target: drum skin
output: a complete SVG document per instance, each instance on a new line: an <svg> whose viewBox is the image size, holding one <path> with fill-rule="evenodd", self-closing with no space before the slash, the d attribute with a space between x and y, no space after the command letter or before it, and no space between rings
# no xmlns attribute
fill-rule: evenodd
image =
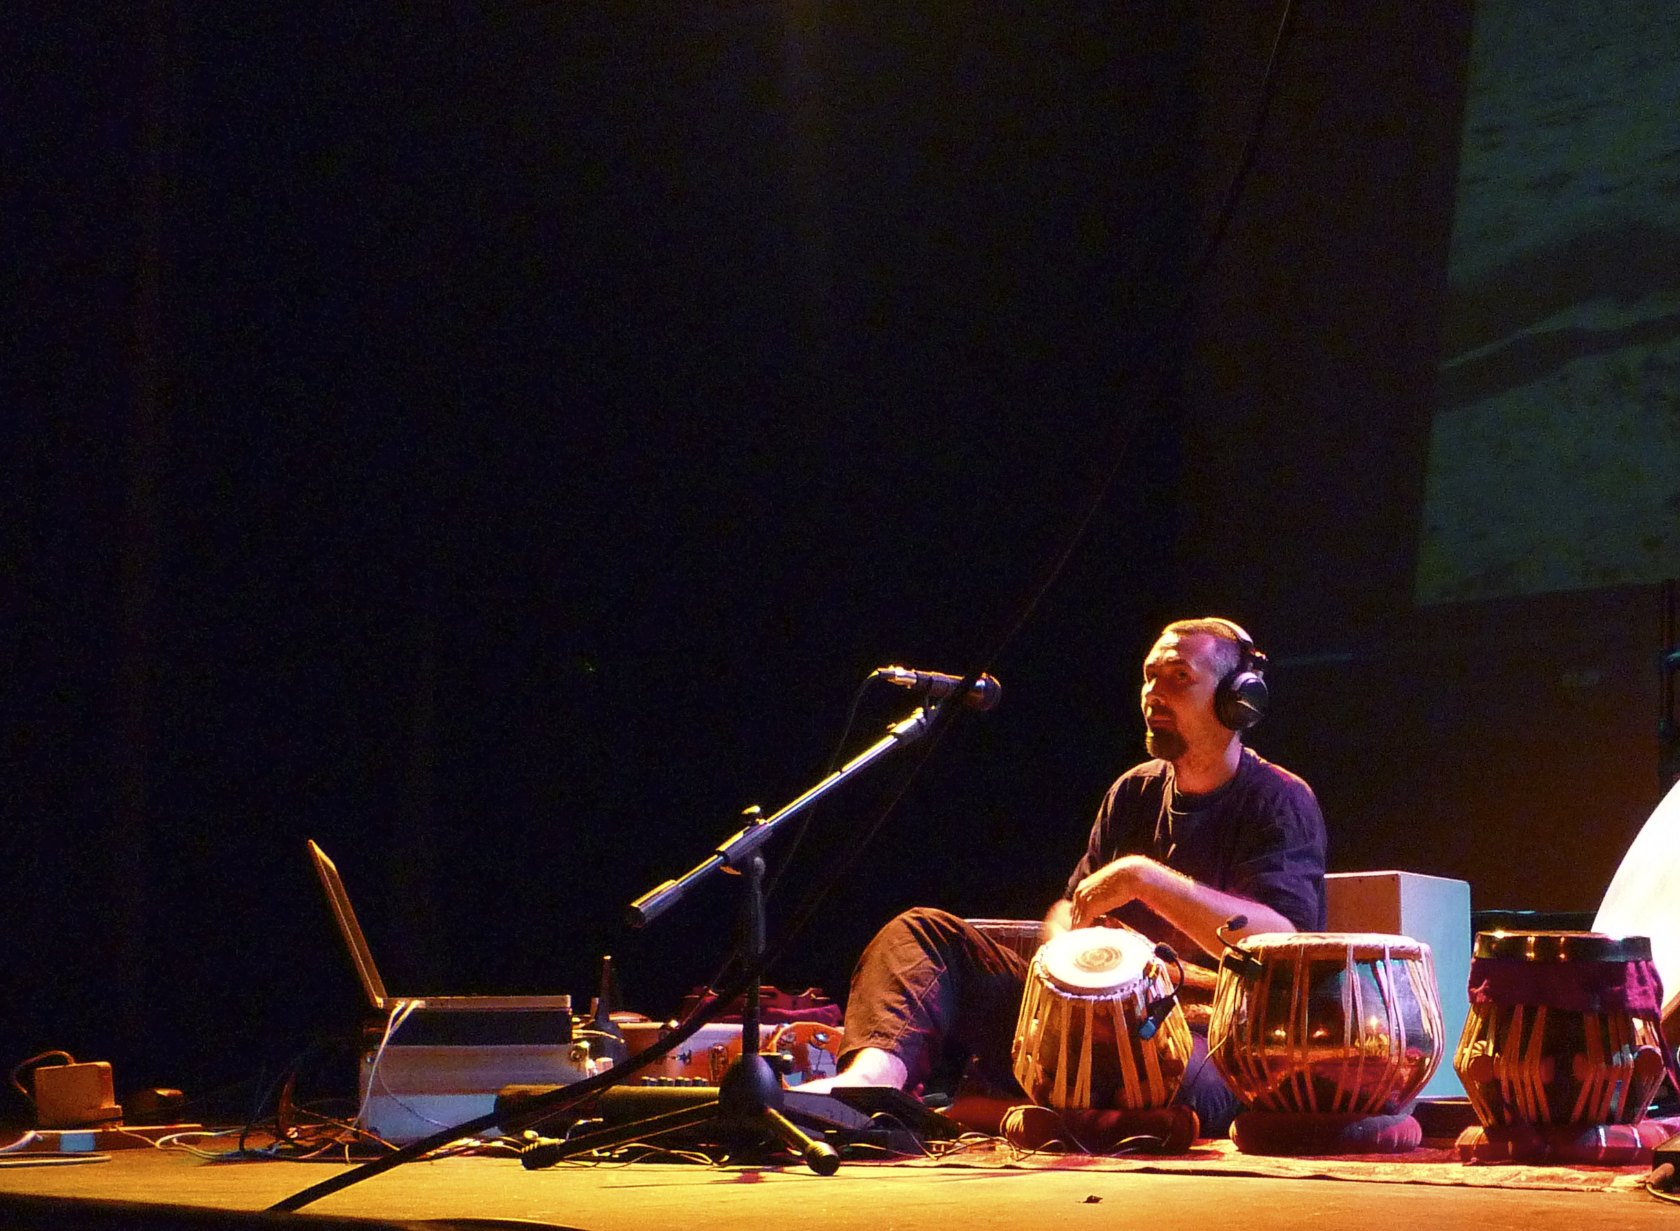
<svg viewBox="0 0 1680 1231"><path fill-rule="evenodd" d="M1406 1111L1447 1054L1443 1021L1429 946L1404 936L1369 933L1269 933L1250 936L1221 962L1209 1028L1209 1054L1235 1093L1253 1109L1266 1112L1352 1116L1393 1116Z"/></svg>
<svg viewBox="0 0 1680 1231"><path fill-rule="evenodd" d="M1581 1002L1592 997L1568 995L1577 976L1586 984L1594 973L1650 959L1649 941L1642 937L1618 938L1596 933L1479 933L1475 958L1524 963L1533 969L1533 991L1515 1002L1473 1001L1453 1063L1481 1123L1491 1129L1561 1126L1633 1125L1642 1120L1663 1079L1663 1038L1654 1005L1641 1012L1622 1007L1588 1011Z"/></svg>
<svg viewBox="0 0 1680 1231"><path fill-rule="evenodd" d="M1182 1009L1174 1000L1154 1036L1146 1040L1137 1037L1138 1027L1148 1018L1151 1004L1171 995L1173 983L1149 939L1126 927L1096 927L1067 931L1040 946L1030 965L1013 1047L1014 1075L1035 1103L1060 1110L1157 1108L1167 1106L1181 1082L1192 1051L1192 1037Z"/></svg>

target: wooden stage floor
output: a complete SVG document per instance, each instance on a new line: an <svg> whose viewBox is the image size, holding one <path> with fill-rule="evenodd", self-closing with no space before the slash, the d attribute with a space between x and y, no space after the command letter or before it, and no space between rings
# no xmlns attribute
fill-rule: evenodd
<svg viewBox="0 0 1680 1231"><path fill-rule="evenodd" d="M0 1228L239 1227L361 1218L390 1224L485 1225L486 1220L610 1231L686 1228L786 1227L806 1231L951 1227L1061 1230L1146 1225L1248 1230L1307 1226L1468 1226L1483 1231L1554 1228L1680 1226L1680 1211L1630 1185L1589 1192L1452 1185L1101 1170L1076 1164L1064 1170L847 1164L829 1178L798 1169L731 1169L661 1162L610 1166L568 1165L527 1172L512 1158L457 1158L409 1165L334 1194L295 1215L251 1216L277 1201L345 1169L342 1164L266 1162L213 1163L181 1152L115 1150L107 1161L72 1165L0 1167ZM136 1203L113 1210L80 1202ZM196 1207L197 1215L168 1211L167 1206ZM45 1207L21 1198L61 1198Z"/></svg>

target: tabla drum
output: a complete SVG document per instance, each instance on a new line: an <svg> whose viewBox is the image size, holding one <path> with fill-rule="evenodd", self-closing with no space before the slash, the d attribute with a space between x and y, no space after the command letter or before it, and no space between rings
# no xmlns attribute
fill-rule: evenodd
<svg viewBox="0 0 1680 1231"><path fill-rule="evenodd" d="M1065 931L1039 947L1030 963L1012 1050L1014 1075L1028 1096L1039 1104L1061 1110L1096 1108L1142 1109L1165 1106L1177 1090L1192 1052L1192 1039L1182 1008L1175 1002L1151 1038L1138 1038L1138 1027L1149 1017L1151 1005L1172 995L1173 982L1152 941L1129 928L1095 927Z"/></svg>
<svg viewBox="0 0 1680 1231"><path fill-rule="evenodd" d="M1477 935L1471 964L1469 1013L1455 1058L1455 1068L1484 1127L1635 1124L1642 1119L1663 1078L1667 1058L1659 1023L1661 984L1652 965L1650 940L1641 936L1622 938L1592 932L1484 932Z"/></svg>
<svg viewBox="0 0 1680 1231"><path fill-rule="evenodd" d="M1209 1025L1209 1054L1235 1093L1255 1111L1343 1117L1403 1115L1446 1055L1443 1020L1429 946L1404 936L1369 933L1268 933L1249 936L1222 958Z"/></svg>

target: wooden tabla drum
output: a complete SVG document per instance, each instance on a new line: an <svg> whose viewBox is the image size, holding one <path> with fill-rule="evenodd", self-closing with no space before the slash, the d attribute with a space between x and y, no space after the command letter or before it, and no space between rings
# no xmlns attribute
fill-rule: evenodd
<svg viewBox="0 0 1680 1231"><path fill-rule="evenodd" d="M1455 1068L1484 1127L1635 1124L1642 1119L1664 1075L1666 1058L1659 1020L1663 997L1647 937L1619 938L1592 932L1484 932L1477 935L1471 964L1469 1016L1455 1058Z"/></svg>
<svg viewBox="0 0 1680 1231"><path fill-rule="evenodd" d="M1447 1053L1443 1021L1429 946L1404 936L1368 933L1269 933L1250 936L1222 959L1209 1026L1209 1053L1235 1093L1255 1111L1315 1116L1402 1117Z"/></svg>
<svg viewBox="0 0 1680 1231"><path fill-rule="evenodd" d="M1151 1003L1172 996L1173 982L1152 941L1136 931L1120 927L1094 927L1066 931L1040 946L1030 964L1012 1051L1014 1075L1028 1096L1041 1105L1059 1109L1141 1109L1165 1106L1177 1090L1192 1052L1192 1038L1181 1007L1175 1002L1150 1039L1139 1038L1137 1029L1149 1016Z"/></svg>

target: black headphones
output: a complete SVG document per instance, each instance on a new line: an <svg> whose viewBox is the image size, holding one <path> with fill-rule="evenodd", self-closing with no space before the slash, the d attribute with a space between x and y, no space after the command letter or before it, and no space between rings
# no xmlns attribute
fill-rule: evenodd
<svg viewBox="0 0 1680 1231"><path fill-rule="evenodd" d="M1215 713L1221 723L1230 730L1243 731L1253 728L1265 717L1269 703L1268 689L1263 677L1268 661L1267 656L1257 648L1247 632L1232 621L1218 617L1206 617L1207 622L1217 624L1228 630L1239 646L1241 656L1237 666L1223 677L1217 686L1214 701Z"/></svg>

